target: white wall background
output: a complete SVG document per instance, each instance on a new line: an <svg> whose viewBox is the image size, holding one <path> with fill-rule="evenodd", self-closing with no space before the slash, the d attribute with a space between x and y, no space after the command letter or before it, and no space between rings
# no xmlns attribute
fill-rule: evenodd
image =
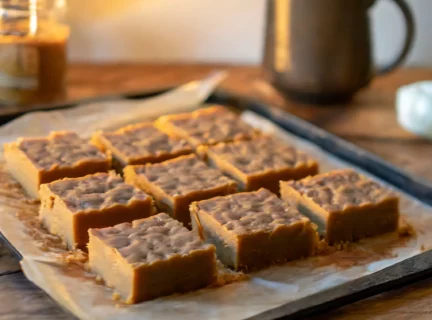
<svg viewBox="0 0 432 320"><path fill-rule="evenodd" d="M84 0L69 0L69 20L72 27L72 34L70 42L70 55L72 60L99 62L111 61L118 62L126 61L151 62L211 62L256 64L260 63L262 54L265 0ZM404 35L404 29L402 17L390 0L378 0L371 11L374 39L374 52L378 63L390 60L401 45ZM417 35L414 47L406 64L413 65L432 65L432 20L430 15L432 11L432 0L407 0L413 9L416 20Z"/></svg>

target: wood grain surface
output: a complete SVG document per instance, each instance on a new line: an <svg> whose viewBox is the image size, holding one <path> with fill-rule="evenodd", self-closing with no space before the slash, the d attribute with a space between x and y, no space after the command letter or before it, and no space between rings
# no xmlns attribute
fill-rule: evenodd
<svg viewBox="0 0 432 320"><path fill-rule="evenodd" d="M325 106L304 105L287 100L266 83L259 68L246 66L199 65L93 65L77 64L70 67L67 101L104 95L165 88L203 77L214 69L226 69L230 71L230 76L222 85L223 89L250 96L280 107L352 142L378 155L411 173L432 181L431 161L432 157L432 143L405 131L397 124L394 101L397 88L402 85L432 78L432 69L405 69L375 80L372 84L357 95L350 104L341 106ZM390 292L318 316L313 319L389 319L393 320L406 319L432 319L432 279ZM0 244L0 319L72 319L44 293L28 281L19 269L17 262ZM9 107L0 109L0 116L21 110L28 110L32 107Z"/></svg>

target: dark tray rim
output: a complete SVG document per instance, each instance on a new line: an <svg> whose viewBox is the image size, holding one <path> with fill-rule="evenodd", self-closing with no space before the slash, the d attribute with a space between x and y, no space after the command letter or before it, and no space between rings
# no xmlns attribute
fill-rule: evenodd
<svg viewBox="0 0 432 320"><path fill-rule="evenodd" d="M279 108L268 105L257 100L221 90L216 90L206 102L222 104L241 110L250 110L271 121L283 129L313 143L322 149L366 171L412 196L425 204L432 205L432 184L420 178L409 174L379 157L338 137ZM298 319L314 315L396 288L424 279L432 276L432 251L423 253L367 276L361 278L280 306L252 317L249 319L273 319L277 318ZM55 104L35 106L32 111L46 111L72 107L86 103L108 101L119 99L144 99L165 92L171 88L150 91L133 92L117 95L110 95L74 101L63 104ZM23 258L20 254L6 238L0 232L0 237L18 258ZM5 123L27 112L22 113L16 112L0 118L0 123Z"/></svg>

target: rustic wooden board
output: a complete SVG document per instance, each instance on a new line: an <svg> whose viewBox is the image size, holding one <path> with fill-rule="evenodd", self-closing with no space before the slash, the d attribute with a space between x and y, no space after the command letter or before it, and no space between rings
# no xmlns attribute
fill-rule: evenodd
<svg viewBox="0 0 432 320"><path fill-rule="evenodd" d="M52 300L42 291L26 279L21 271L14 273L0 276L0 319L9 319L13 320L24 319L57 320L72 320L74 318L65 312Z"/></svg>

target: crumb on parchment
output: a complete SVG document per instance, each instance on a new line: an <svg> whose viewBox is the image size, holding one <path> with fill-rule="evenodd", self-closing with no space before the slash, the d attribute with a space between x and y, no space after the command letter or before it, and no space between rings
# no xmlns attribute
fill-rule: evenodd
<svg viewBox="0 0 432 320"><path fill-rule="evenodd" d="M348 250L352 250L355 245L355 243L345 242L338 243L333 245L329 245L325 240L326 239L321 239L318 244L315 255L329 254L337 251Z"/></svg>
<svg viewBox="0 0 432 320"><path fill-rule="evenodd" d="M217 270L218 274L217 277L216 282L211 285L213 287L218 287L231 283L236 282L243 281L249 278L247 275L242 272L232 270L226 267L218 260L217 261Z"/></svg>
<svg viewBox="0 0 432 320"><path fill-rule="evenodd" d="M121 295L117 292L113 292L112 296L112 300L116 301L120 301L121 299Z"/></svg>
<svg viewBox="0 0 432 320"><path fill-rule="evenodd" d="M104 282L101 276L99 275L98 274L95 278L95 282L98 284L103 284Z"/></svg>
<svg viewBox="0 0 432 320"><path fill-rule="evenodd" d="M416 235L416 232L413 226L409 223L402 217L401 216L399 223L399 227L398 231L399 237L412 237Z"/></svg>

